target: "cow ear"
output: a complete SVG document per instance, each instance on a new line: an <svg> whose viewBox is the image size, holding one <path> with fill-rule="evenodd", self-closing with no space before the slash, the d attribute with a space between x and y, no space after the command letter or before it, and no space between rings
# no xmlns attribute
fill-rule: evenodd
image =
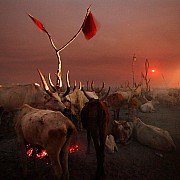
<svg viewBox="0 0 180 180"><path fill-rule="evenodd" d="M114 120L114 124L119 124L118 121Z"/></svg>

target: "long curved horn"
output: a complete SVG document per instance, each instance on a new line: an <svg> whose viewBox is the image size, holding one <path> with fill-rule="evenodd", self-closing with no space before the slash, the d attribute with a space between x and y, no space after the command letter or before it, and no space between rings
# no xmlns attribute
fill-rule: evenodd
<svg viewBox="0 0 180 180"><path fill-rule="evenodd" d="M91 84L91 90L94 91L95 91L94 88L94 81L92 81Z"/></svg>
<svg viewBox="0 0 180 180"><path fill-rule="evenodd" d="M100 90L95 90L94 87L94 81L92 81L91 86L91 90L98 94L102 91L105 85L104 81Z"/></svg>
<svg viewBox="0 0 180 180"><path fill-rule="evenodd" d="M87 81L87 87L86 89L88 92L89 88L89 81Z"/></svg>
<svg viewBox="0 0 180 180"><path fill-rule="evenodd" d="M49 83L54 92L56 92L56 89L51 79L51 76L49 72L48 77Z"/></svg>
<svg viewBox="0 0 180 180"><path fill-rule="evenodd" d="M47 93L48 93L51 97L53 93L51 92L44 77L39 68L37 68L39 74L44 88Z"/></svg>
<svg viewBox="0 0 180 180"><path fill-rule="evenodd" d="M74 86L73 91L76 89L77 85L76 79L74 82Z"/></svg>
<svg viewBox="0 0 180 180"><path fill-rule="evenodd" d="M62 102L60 97L57 92L54 93L50 91L50 90L43 75L39 69L37 68L38 71L43 84L45 90L50 96L55 98L57 101L61 103L61 111L64 111L65 106Z"/></svg>
<svg viewBox="0 0 180 180"><path fill-rule="evenodd" d="M82 90L87 99L90 100L92 99L86 92L83 87L82 85L81 91Z"/></svg>
<svg viewBox="0 0 180 180"><path fill-rule="evenodd" d="M69 76L69 71L67 71L66 79L67 83L67 88L65 93L60 96L64 97L68 95L70 91L70 87Z"/></svg>
<svg viewBox="0 0 180 180"><path fill-rule="evenodd" d="M79 89L82 90L82 83L83 82L79 81Z"/></svg>
<svg viewBox="0 0 180 180"><path fill-rule="evenodd" d="M104 101L107 97L108 96L110 91L110 86L106 94L100 98L98 98L102 101Z"/></svg>
<svg viewBox="0 0 180 180"><path fill-rule="evenodd" d="M103 89L105 85L104 81L101 88L101 89L97 91L94 92L98 93L102 93L101 92Z"/></svg>

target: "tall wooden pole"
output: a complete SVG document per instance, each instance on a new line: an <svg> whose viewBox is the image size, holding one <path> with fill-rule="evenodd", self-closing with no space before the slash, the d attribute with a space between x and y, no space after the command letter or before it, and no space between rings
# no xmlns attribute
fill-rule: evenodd
<svg viewBox="0 0 180 180"><path fill-rule="evenodd" d="M134 53L132 63L132 76L133 82L132 83L134 88L135 84L134 71L134 62L136 61L136 57Z"/></svg>

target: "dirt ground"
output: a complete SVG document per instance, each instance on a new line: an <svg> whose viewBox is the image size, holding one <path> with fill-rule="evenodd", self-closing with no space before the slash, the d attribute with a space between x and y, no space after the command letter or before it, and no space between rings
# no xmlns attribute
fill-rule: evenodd
<svg viewBox="0 0 180 180"><path fill-rule="evenodd" d="M177 147L174 152L166 153L150 148L140 144L134 139L131 140L129 144L124 145L118 144L119 151L112 154L106 153L105 158L105 168L106 176L103 180L109 180L113 179L120 180L180 180L180 107L167 107L158 105L155 113L140 113L139 116L143 122L156 126L169 131ZM21 156L14 129L9 117L6 115L0 127L0 179L5 180L19 180L23 179L21 165ZM96 164L96 158L94 148L90 155L86 155L86 130L78 133L79 151L69 154L69 166L70 180L93 180L95 176ZM49 180L54 179L52 167L47 158L37 160L37 169L34 168L32 158L28 158L28 177L25 179L32 180ZM10 126L5 122L9 121ZM120 115L125 115L123 111Z"/></svg>

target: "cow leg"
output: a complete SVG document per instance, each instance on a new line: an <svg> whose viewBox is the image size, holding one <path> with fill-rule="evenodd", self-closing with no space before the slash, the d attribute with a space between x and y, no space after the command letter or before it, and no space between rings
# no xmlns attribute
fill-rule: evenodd
<svg viewBox="0 0 180 180"><path fill-rule="evenodd" d="M104 160L104 152L100 152L103 151L104 151L104 147L100 147L103 146L102 144L100 145L97 138L99 136L94 135L96 136L92 136L96 152L97 165L96 174L96 179L99 179L100 177L104 177L105 173L104 172L104 166L103 168Z"/></svg>
<svg viewBox="0 0 180 180"><path fill-rule="evenodd" d="M26 177L27 175L27 158L26 149L26 145L25 140L23 135L22 130L20 127L17 132L18 142L20 146L21 154L22 158L23 172L23 176Z"/></svg>
<svg viewBox="0 0 180 180"><path fill-rule="evenodd" d="M117 109L115 109L114 114L114 120L117 120Z"/></svg>
<svg viewBox="0 0 180 180"><path fill-rule="evenodd" d="M4 108L2 107L0 107L0 124L1 126L2 115L3 117Z"/></svg>
<svg viewBox="0 0 180 180"><path fill-rule="evenodd" d="M48 145L46 148L50 161L51 161L54 172L57 178L60 178L62 174L62 169L59 158L59 154L61 150L62 146L61 144L61 147L57 145L59 144L57 142L55 143L53 144L55 145L49 144Z"/></svg>
<svg viewBox="0 0 180 180"><path fill-rule="evenodd" d="M37 148L37 147L32 145L33 150L32 155L33 161L35 168L36 169L37 169L36 160L36 153L38 149Z"/></svg>
<svg viewBox="0 0 180 180"><path fill-rule="evenodd" d="M113 110L113 119L117 118L116 117L116 110Z"/></svg>
<svg viewBox="0 0 180 180"><path fill-rule="evenodd" d="M91 134L90 130L87 129L87 149L86 154L90 154L90 146L91 138Z"/></svg>
<svg viewBox="0 0 180 180"><path fill-rule="evenodd" d="M69 147L72 139L72 135L70 138L68 138L63 147L60 153L60 159L62 167L62 172L63 172L62 176L62 180L68 180L69 178L68 163Z"/></svg>
<svg viewBox="0 0 180 180"><path fill-rule="evenodd" d="M26 177L27 175L27 159L26 148L26 144L23 138L22 139L20 138L18 139L19 141L21 152L22 159L23 171L23 177Z"/></svg>
<svg viewBox="0 0 180 180"><path fill-rule="evenodd" d="M116 111L116 120L119 121L120 108L119 107Z"/></svg>
<svg viewBox="0 0 180 180"><path fill-rule="evenodd" d="M101 177L104 177L105 176L104 167L104 159L105 155L104 152L105 148L105 144L107 133L105 131L106 127L102 127L104 128L100 129L100 159L101 157L100 162L100 171Z"/></svg>
<svg viewBox="0 0 180 180"><path fill-rule="evenodd" d="M130 118L133 117L134 112L134 108L129 108L128 111L128 120L132 119Z"/></svg>

